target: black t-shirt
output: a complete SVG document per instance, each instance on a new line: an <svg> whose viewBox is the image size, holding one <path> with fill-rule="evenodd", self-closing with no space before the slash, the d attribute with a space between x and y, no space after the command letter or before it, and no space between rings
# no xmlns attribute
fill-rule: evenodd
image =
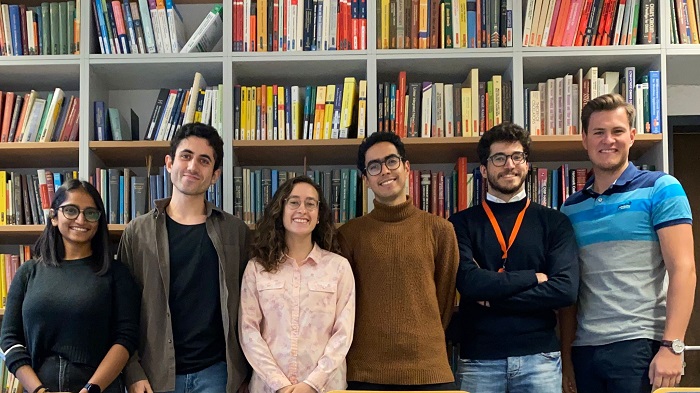
<svg viewBox="0 0 700 393"><path fill-rule="evenodd" d="M225 361L225 344L219 286L219 270L218 255L207 233L206 224L190 225L181 225L166 215L170 257L170 287L169 300L176 360L176 374L194 373L206 368L219 361Z"/></svg>

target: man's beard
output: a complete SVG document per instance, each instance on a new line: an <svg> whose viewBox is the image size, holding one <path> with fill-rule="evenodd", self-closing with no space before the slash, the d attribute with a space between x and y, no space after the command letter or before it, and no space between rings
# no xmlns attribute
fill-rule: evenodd
<svg viewBox="0 0 700 393"><path fill-rule="evenodd" d="M492 175L487 173L487 178L489 189L493 189L504 195L510 195L515 193L520 190L521 187L525 181L526 176L521 176L521 181L515 185L511 187L503 187L498 184L497 180L498 180L497 175ZM515 172L509 172L512 173L517 173ZM507 175L508 173L503 174Z"/></svg>

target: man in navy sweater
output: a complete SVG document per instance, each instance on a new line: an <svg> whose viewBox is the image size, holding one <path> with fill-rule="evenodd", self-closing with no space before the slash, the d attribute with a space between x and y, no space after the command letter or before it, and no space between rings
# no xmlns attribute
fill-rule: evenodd
<svg viewBox="0 0 700 393"><path fill-rule="evenodd" d="M519 125L505 123L494 127L483 135L477 147L482 175L488 182L488 192L481 204L452 215L449 220L454 225L459 245L460 263L457 278L457 288L461 294L460 359L458 367L458 381L461 389L473 393L560 393L562 388L560 344L555 333L556 310L574 303L577 295L579 275L577 246L571 223L562 213L530 201L526 194L524 185L528 170L529 136Z"/></svg>

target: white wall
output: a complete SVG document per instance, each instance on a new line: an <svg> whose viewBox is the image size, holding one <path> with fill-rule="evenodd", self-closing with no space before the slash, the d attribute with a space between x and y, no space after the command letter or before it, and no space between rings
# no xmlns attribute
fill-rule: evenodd
<svg viewBox="0 0 700 393"><path fill-rule="evenodd" d="M667 85L668 105L667 104L668 116L686 115L700 115L700 86L696 85Z"/></svg>

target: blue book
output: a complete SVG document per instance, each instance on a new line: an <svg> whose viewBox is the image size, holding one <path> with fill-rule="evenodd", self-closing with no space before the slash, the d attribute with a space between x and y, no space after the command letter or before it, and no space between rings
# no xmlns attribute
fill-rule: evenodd
<svg viewBox="0 0 700 393"><path fill-rule="evenodd" d="M358 169L350 169L349 186L349 204L348 219L352 219L357 217L357 204L358 182Z"/></svg>
<svg viewBox="0 0 700 393"><path fill-rule="evenodd" d="M560 205L559 199L560 191L560 175L561 177L560 169L556 169L552 171L551 193L551 207L558 210Z"/></svg>
<svg viewBox="0 0 700 393"><path fill-rule="evenodd" d="M292 135L291 116L292 118L291 109L291 87L284 87L285 103L284 111L285 115L285 131L287 140L292 140ZM291 40L292 42L295 40Z"/></svg>
<svg viewBox="0 0 700 393"><path fill-rule="evenodd" d="M35 6L34 10L36 18L38 30L37 39L39 49L37 54L43 55L45 54L44 50L44 46L42 34L43 28L43 17L42 13L41 6Z"/></svg>
<svg viewBox="0 0 700 393"><path fill-rule="evenodd" d="M54 190L57 190L63 183L62 174L58 173L59 172L54 172L53 174L54 186Z"/></svg>
<svg viewBox="0 0 700 393"><path fill-rule="evenodd" d="M660 134L662 129L661 124L661 103L660 80L660 71L655 71L653 70L649 72L650 111L651 129L651 134Z"/></svg>
<svg viewBox="0 0 700 393"><path fill-rule="evenodd" d="M119 224L125 224L124 219L124 204L125 200L124 185L124 177L122 174L119 178L119 213L118 218Z"/></svg>
<svg viewBox="0 0 700 393"><path fill-rule="evenodd" d="M94 0L95 8L97 15L98 22L101 33L101 37L102 39L101 43L103 47L104 54L113 54L112 47L107 31L107 25L104 16L105 9L104 11L100 0Z"/></svg>
<svg viewBox="0 0 700 393"><path fill-rule="evenodd" d="M18 5L9 5L10 19L10 25L12 46L15 56L23 55L23 51L21 29L21 22L20 10Z"/></svg>
<svg viewBox="0 0 700 393"><path fill-rule="evenodd" d="M159 198L157 198L157 191L158 176L156 175L149 175L149 205L151 209L156 207L154 201Z"/></svg>
<svg viewBox="0 0 700 393"><path fill-rule="evenodd" d="M271 172L271 194L274 196L279 186L279 171L276 169L272 169Z"/></svg>
<svg viewBox="0 0 700 393"><path fill-rule="evenodd" d="M131 8L128 0L123 0L122 7L123 15L126 20L127 29L128 33L129 45L132 53L139 53L138 46L136 41L137 39L135 31L134 23L133 18L131 12Z"/></svg>

